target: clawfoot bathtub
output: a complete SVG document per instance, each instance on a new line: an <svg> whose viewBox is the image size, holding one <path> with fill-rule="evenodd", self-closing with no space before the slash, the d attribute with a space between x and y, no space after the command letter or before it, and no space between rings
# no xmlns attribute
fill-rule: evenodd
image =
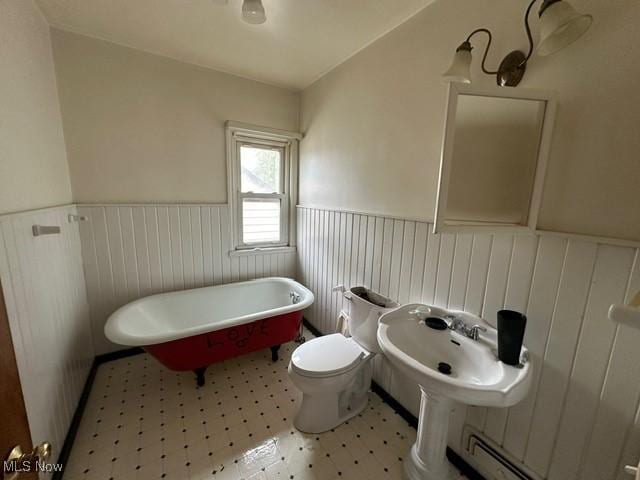
<svg viewBox="0 0 640 480"><path fill-rule="evenodd" d="M242 282L154 295L139 299L122 307L110 316L105 326L105 334L110 341L121 345L142 347L169 369L180 371L192 370L197 374L198 385L204 385L204 372L208 365L242 354L269 347L274 361L278 359L279 346L296 338L300 329L303 310L313 303L314 297L310 291L294 280L274 277Z"/></svg>

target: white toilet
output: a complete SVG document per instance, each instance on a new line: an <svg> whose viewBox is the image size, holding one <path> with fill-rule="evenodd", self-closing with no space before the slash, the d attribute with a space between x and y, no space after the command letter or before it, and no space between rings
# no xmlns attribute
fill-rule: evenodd
<svg viewBox="0 0 640 480"><path fill-rule="evenodd" d="M367 394L371 381L373 356L380 351L377 341L377 329L380 316L398 307L397 303L390 300L363 287L355 287L343 295L350 300L349 328L352 338L347 338L341 334L333 334L315 338L301 345L293 352L288 370L292 382L303 394L302 404L294 419L294 426L300 431L310 433L320 433L336 427L363 410L367 403Z"/></svg>

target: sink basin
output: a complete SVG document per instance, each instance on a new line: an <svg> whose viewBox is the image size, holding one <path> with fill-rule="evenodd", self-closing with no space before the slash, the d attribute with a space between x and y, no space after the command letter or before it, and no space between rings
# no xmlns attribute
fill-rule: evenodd
<svg viewBox="0 0 640 480"><path fill-rule="evenodd" d="M417 439L404 461L405 478L412 480L447 480L459 477L447 462L445 453L450 413L454 401L472 405L496 407L509 407L521 401L528 392L531 381L531 364L527 360L527 351L523 347L522 362L517 366L510 366L499 361L497 357L497 332L479 317L465 312L447 310L436 307L410 303L380 317L377 335L378 342L387 359L397 368L414 380L420 387L422 394ZM467 327L477 326L485 332L479 334L476 340L446 327L454 318L463 321Z"/></svg>
<svg viewBox="0 0 640 480"><path fill-rule="evenodd" d="M387 358L399 369L403 371L425 389L463 403L480 406L507 407L518 403L528 392L530 380L530 362L514 367L501 363L497 357L496 331L480 318L466 312L452 311L431 307L416 314L409 314L421 305L405 305L385 315L379 320L378 341ZM487 328L487 332L481 334L479 340L473 340L449 329L438 330L425 326L424 315L435 317L457 316L470 325L480 325ZM451 374L442 374L437 366L443 363L451 366Z"/></svg>

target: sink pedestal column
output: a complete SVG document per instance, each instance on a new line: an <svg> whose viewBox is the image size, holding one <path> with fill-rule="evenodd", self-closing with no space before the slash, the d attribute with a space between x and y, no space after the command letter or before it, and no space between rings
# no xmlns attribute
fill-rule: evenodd
<svg viewBox="0 0 640 480"><path fill-rule="evenodd" d="M449 463L446 457L446 451L449 421L452 405L452 401L448 398L441 395L426 391L421 387L421 401L416 442L412 447L409 455L404 462L405 477L409 480L449 480L457 477L455 470Z"/></svg>

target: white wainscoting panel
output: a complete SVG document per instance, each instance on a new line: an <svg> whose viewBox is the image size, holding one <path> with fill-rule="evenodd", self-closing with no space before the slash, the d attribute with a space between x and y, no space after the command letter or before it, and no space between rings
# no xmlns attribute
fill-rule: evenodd
<svg viewBox="0 0 640 480"><path fill-rule="evenodd" d="M461 435L464 424L470 424L527 471L540 478L553 480L604 479L624 480L623 465L637 463L640 453L640 331L611 323L606 316L609 305L627 300L640 289L640 259L638 249L551 235L535 236L449 234L433 235L431 224L353 213L302 207L298 209L298 278L316 294L316 301L305 315L322 333L335 332L338 312L349 304L331 288L341 283L348 287L363 284L402 303L419 302L470 311L495 324L497 309L510 308L525 312L529 316L525 342L530 351L534 369L533 389L524 401L509 409L490 409L458 406L453 413L450 445L461 453ZM418 387L399 373L380 355L375 359L375 380L416 415L420 401Z"/></svg>
<svg viewBox="0 0 640 480"><path fill-rule="evenodd" d="M68 206L24 213L0 216L0 277L4 293L15 352L33 441L37 443L47 440L53 444L54 462L62 446L80 397L94 357L90 328L89 315L82 264L78 223L68 223L68 214L76 213L75 207ZM33 224L61 226L61 234L33 237L32 230Z"/></svg>
<svg viewBox="0 0 640 480"><path fill-rule="evenodd" d="M272 276L295 277L296 252L280 253L267 253L230 258L231 243L229 207L225 205L120 205L78 205L78 212L88 219L81 223L82 248L94 343L98 354L123 349L107 340L102 330L109 315L121 306L135 299L153 294Z"/></svg>

